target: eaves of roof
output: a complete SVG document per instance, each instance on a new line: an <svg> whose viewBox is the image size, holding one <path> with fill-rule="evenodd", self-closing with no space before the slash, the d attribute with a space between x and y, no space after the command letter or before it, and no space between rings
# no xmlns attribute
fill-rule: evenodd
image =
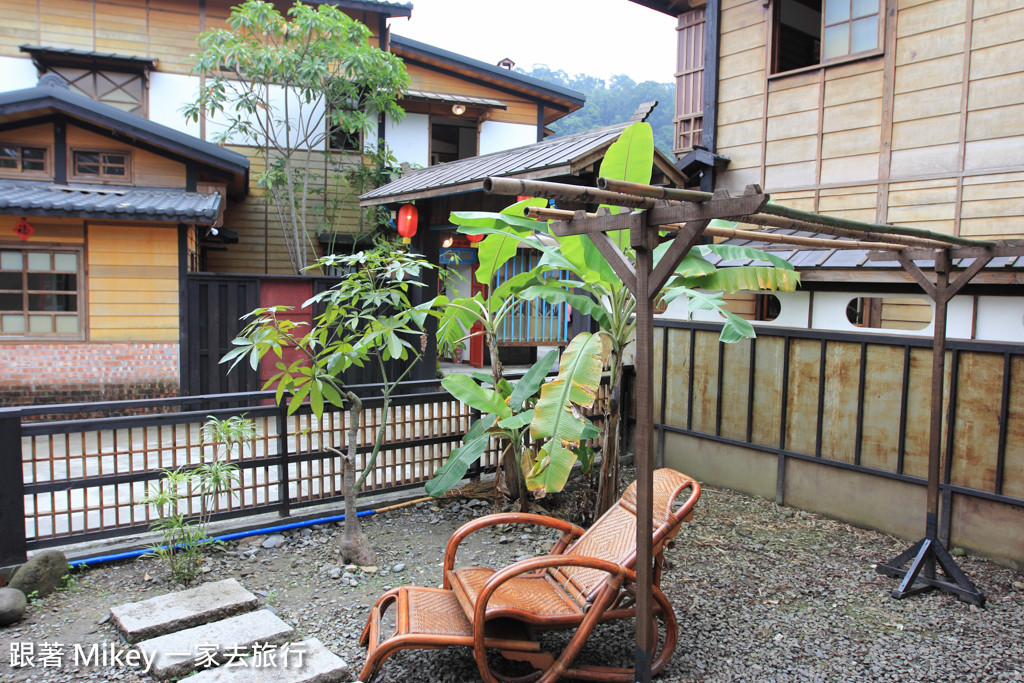
<svg viewBox="0 0 1024 683"><path fill-rule="evenodd" d="M0 93L0 122L30 119L45 113L59 112L72 118L79 119L118 133L129 140L136 140L229 173L247 176L249 167L248 158L241 154L182 132L63 88L44 86Z"/></svg>
<svg viewBox="0 0 1024 683"><path fill-rule="evenodd" d="M313 0L313 4L328 4L336 6L342 9L350 9L368 11L382 14L386 17L410 17L413 9L412 3L406 2L397 2L385 0Z"/></svg>
<svg viewBox="0 0 1024 683"><path fill-rule="evenodd" d="M407 38L392 34L391 39L391 51L406 60L417 61L475 77L482 81L538 99L547 101L568 113L583 106L586 99L584 94L522 74Z"/></svg>
<svg viewBox="0 0 1024 683"><path fill-rule="evenodd" d="M547 139L533 144L480 156L467 158L414 171L384 186L363 194L360 198L361 205L366 206L465 192L481 189L483 180L492 175L527 179L550 178L579 172L581 167L589 165L601 157L604 149L612 143L629 123L624 123L567 136Z"/></svg>
<svg viewBox="0 0 1024 683"><path fill-rule="evenodd" d="M123 220L193 223L209 225L216 221L222 200L220 193L194 193L172 188L147 188L76 185L57 186L47 181L28 181L2 180L0 184L0 213L90 219Z"/></svg>

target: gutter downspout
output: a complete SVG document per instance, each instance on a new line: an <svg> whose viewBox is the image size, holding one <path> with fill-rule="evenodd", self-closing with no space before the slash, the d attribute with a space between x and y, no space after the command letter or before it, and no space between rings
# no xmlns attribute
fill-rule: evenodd
<svg viewBox="0 0 1024 683"><path fill-rule="evenodd" d="M705 35L702 116L701 146L706 148L712 154L716 153L717 106L719 90L720 21L721 7L721 0L707 0L705 10ZM713 192L715 188L715 177L716 169L713 165L702 174L700 189L707 192Z"/></svg>

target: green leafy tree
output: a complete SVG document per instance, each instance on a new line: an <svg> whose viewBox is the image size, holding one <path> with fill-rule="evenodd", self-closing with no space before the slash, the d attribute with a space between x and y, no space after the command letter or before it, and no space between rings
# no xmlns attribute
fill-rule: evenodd
<svg viewBox="0 0 1024 683"><path fill-rule="evenodd" d="M309 253L317 253L312 234L318 230L333 231L336 214L344 198L332 181L343 176L342 163L351 163L351 153L331 153L330 140L371 130L381 112L399 119L404 113L397 102L410 83L400 58L370 45L371 31L330 3L311 5L296 3L283 16L269 1L249 0L232 9L226 27L199 34L193 73L203 77L198 98L183 109L186 116L194 120L207 116L211 126L223 124L214 137L218 142L256 146L266 165L257 178L279 218L290 262L297 274L305 270Z"/></svg>
<svg viewBox="0 0 1024 683"><path fill-rule="evenodd" d="M618 496L618 455L623 355L635 332L635 299L588 237L581 236L557 237L551 234L547 224L505 213L457 212L450 216L462 232L506 235L507 239L526 243L544 253L532 275L533 281L521 282L515 294L524 299L540 298L550 303L568 302L575 310L591 316L611 341L610 381L611 397L603 435L601 468L595 517L603 513ZM689 311L704 310L718 313L725 318L720 340L730 343L755 336L751 324L727 309L723 293L753 290L794 290L799 282L799 275L787 261L761 251L729 245L702 245L691 250L676 269L659 297L667 303L684 296ZM653 136L649 124L637 123L625 130L607 152L601 166L600 175L645 184L650 182L653 159ZM766 261L773 265L717 269L705 258L714 253L726 260L748 258ZM630 254L627 232L608 233L626 254ZM569 271L571 277L559 279L541 277L541 271ZM665 243L654 252L655 264L663 256L669 245ZM544 242L531 235L532 231L545 235ZM613 213L620 212L620 207L602 207Z"/></svg>
<svg viewBox="0 0 1024 683"><path fill-rule="evenodd" d="M310 327L281 316L289 307L277 306L257 309L245 317L250 320L221 362L234 366L247 361L254 370L268 352L282 359L285 348L297 349L299 357L289 364L279 361L276 365L278 372L267 381L265 388L276 387L278 404L288 395L288 413L293 413L307 400L312 413L321 420L327 404L348 411L347 453L328 447L344 461L345 531L340 543L342 561L363 565L376 564L375 555L360 526L356 506L357 495L374 466L386 435L387 419L394 392L420 359L423 327L434 300L415 306L410 301L411 288L426 286L417 278L432 265L420 258L382 242L373 249L346 256L334 255L320 258L320 265L347 273L336 286L306 301L303 306L323 305L323 312L315 316ZM381 418L371 453L361 474L356 472L358 438L364 405L360 397L346 387L342 374L351 367L368 363L376 364L383 379ZM398 377L389 377L388 360L405 360Z"/></svg>

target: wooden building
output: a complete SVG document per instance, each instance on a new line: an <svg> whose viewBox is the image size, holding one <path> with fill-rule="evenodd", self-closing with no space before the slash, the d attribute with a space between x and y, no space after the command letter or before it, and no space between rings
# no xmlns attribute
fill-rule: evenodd
<svg viewBox="0 0 1024 683"><path fill-rule="evenodd" d="M911 226L968 238L1014 239L1024 234L1024 5L1008 0L634 0L678 18L677 165L693 185L739 191L753 182L784 206L873 223ZM789 259L801 271L802 290L769 303L749 295L735 301L755 323L759 339L734 346L718 344L714 321L694 321L677 309L660 318L656 345L662 375L681 379L655 388L660 448L665 462L707 480L915 539L923 529L930 400L926 392L934 306L918 284L896 262L870 260L868 251L753 244ZM1024 559L1024 258L995 257L948 305L940 540L1022 568ZM955 260L951 277L956 279L973 260ZM930 276L933 261L920 262Z"/></svg>
<svg viewBox="0 0 1024 683"><path fill-rule="evenodd" d="M275 215L254 183L262 164L255 147L212 145L215 121L187 122L180 109L198 93L199 78L189 72L198 33L225 25L233 0L166 2L147 0L47 0L27 7L12 0L0 0L6 28L0 38L0 73L4 74L0 128L0 220L9 227L0 232L4 253L0 342L0 404L257 389L256 377L226 377L216 362L236 332L238 316L276 296L302 301L310 283L290 281L291 267ZM312 152L317 163L360 164L363 150L384 137L400 161L424 166L532 143L544 136L544 126L584 104L580 94L414 41L390 36L389 20L411 16L412 4L385 0L329 0L371 29L375 44L394 51L405 61L413 85L402 104L410 113L401 121L384 120L365 135ZM78 270L47 276L70 289L44 295L29 287L29 261L41 263L45 250L72 244ZM356 196L339 186L346 200L329 233L313 236L310 257L362 230ZM34 97L42 76L61 81L69 88ZM38 197L20 195L26 183L46 185ZM115 195L129 203L112 212L96 211L95 206L109 207ZM97 372L109 355L114 374ZM192 199L170 202L165 197L184 193ZM24 221L34 232L12 232ZM61 252L61 267L70 267L70 257Z"/></svg>

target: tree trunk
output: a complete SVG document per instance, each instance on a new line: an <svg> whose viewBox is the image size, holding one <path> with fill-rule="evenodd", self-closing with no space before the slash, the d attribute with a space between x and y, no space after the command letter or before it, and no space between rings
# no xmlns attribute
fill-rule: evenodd
<svg viewBox="0 0 1024 683"><path fill-rule="evenodd" d="M518 449L514 447L505 449L499 465L500 477L496 484L499 490L503 487L508 493L510 501L519 500L520 509L525 509L527 502L525 478L517 456ZM495 391L498 391L498 386L503 374L503 368L498 353L498 348L495 336L489 330L485 336L491 358L492 380Z"/></svg>
<svg viewBox="0 0 1024 683"><path fill-rule="evenodd" d="M611 383L609 402L601 448L602 457L598 487L597 499L595 504L594 519L597 519L617 501L619 485L619 466L620 422L620 406L623 380L622 371L622 351L613 350Z"/></svg>
<svg viewBox="0 0 1024 683"><path fill-rule="evenodd" d="M339 543L341 559L343 563L364 566L376 565L377 560L368 540L361 529L357 512L356 472L358 429L361 422L362 404L361 400L349 391L346 396L350 404L348 412L350 420L347 436L347 455L343 456L344 466L344 498L345 520L343 536Z"/></svg>

